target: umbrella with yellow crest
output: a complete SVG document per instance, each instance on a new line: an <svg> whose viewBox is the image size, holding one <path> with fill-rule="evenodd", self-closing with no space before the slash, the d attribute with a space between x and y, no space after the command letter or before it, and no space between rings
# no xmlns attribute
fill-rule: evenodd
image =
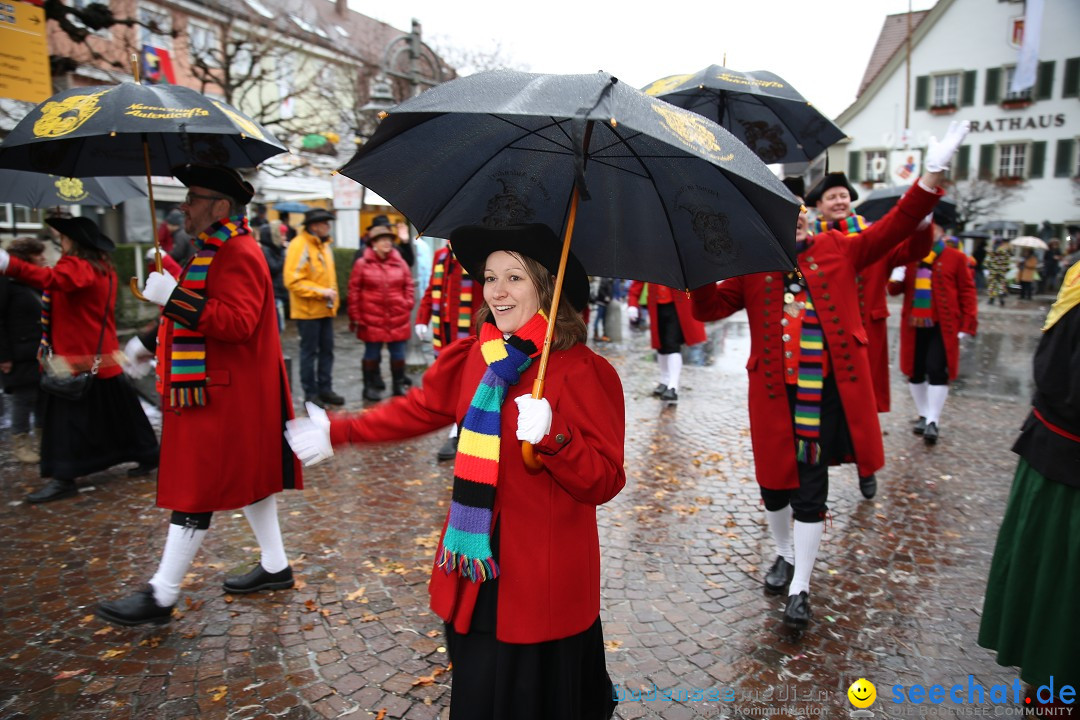
<svg viewBox="0 0 1080 720"><path fill-rule="evenodd" d="M75 178L14 170L0 170L0 201L32 208L41 208L68 205L114 206L128 199L147 196L145 183L130 177Z"/></svg>

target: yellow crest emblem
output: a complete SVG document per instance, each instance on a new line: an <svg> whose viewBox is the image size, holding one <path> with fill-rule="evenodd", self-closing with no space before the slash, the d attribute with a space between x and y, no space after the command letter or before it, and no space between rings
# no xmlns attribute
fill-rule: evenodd
<svg viewBox="0 0 1080 720"><path fill-rule="evenodd" d="M659 101L653 108L663 119L664 123L679 139L686 147L699 154L707 156L712 160L729 161L734 158L734 154L721 155L722 149L714 132L707 126L704 118L691 112L680 109Z"/></svg>
<svg viewBox="0 0 1080 720"><path fill-rule="evenodd" d="M85 190L83 182L77 178L57 178L54 184L57 189L57 197L67 202L80 202L89 196L89 192Z"/></svg>
<svg viewBox="0 0 1080 720"><path fill-rule="evenodd" d="M643 92L648 95L653 96L661 95L674 89L688 80L693 75L686 74L682 75L675 75L666 77L655 81L645 88Z"/></svg>
<svg viewBox="0 0 1080 720"><path fill-rule="evenodd" d="M257 124L228 107L216 101L212 100L210 101L239 128L247 135L255 138L259 140L266 140L265 136Z"/></svg>
<svg viewBox="0 0 1080 720"><path fill-rule="evenodd" d="M70 133L77 129L90 119L100 109L98 104L101 97L108 89L86 95L74 95L59 101L50 101L45 103L41 110L41 116L34 122L33 131L34 137L56 138Z"/></svg>

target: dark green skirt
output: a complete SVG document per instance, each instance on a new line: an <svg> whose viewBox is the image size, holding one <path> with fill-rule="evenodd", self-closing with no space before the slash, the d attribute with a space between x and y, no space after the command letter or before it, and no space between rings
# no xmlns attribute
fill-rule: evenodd
<svg viewBox="0 0 1080 720"><path fill-rule="evenodd" d="M1006 666L1019 666L1021 680L1032 685L1044 685L1053 675L1055 688L1068 684L1080 686L1080 547L1080 489L1047 480L1021 458L1018 464L1008 504L996 544L987 586L978 642L980 646L997 651L997 663Z"/></svg>

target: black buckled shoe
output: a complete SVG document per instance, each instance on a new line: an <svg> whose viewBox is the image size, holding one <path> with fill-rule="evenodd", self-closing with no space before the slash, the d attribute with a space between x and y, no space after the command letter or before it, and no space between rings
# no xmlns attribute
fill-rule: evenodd
<svg viewBox="0 0 1080 720"><path fill-rule="evenodd" d="M923 434L923 438L926 445L935 445L939 438L939 432L937 424L934 421L927 424Z"/></svg>
<svg viewBox="0 0 1080 720"><path fill-rule="evenodd" d="M778 595L786 591L793 577L794 571L794 565L790 563L782 556L778 556L765 576L764 585L766 591L771 594Z"/></svg>
<svg viewBox="0 0 1080 720"><path fill-rule="evenodd" d="M75 480L57 479L53 478L42 488L32 493L28 494L25 498L26 502L37 504L58 500L77 495L78 491Z"/></svg>
<svg viewBox="0 0 1080 720"><path fill-rule="evenodd" d="M872 474L868 476L859 476L859 487L862 494L866 499L871 499L875 496L877 489L876 474Z"/></svg>
<svg viewBox="0 0 1080 720"><path fill-rule="evenodd" d="M661 397L668 389L667 385L661 383L656 386L652 392L653 395L657 397Z"/></svg>
<svg viewBox="0 0 1080 720"><path fill-rule="evenodd" d="M917 435L923 435L925 431L927 423L925 416L920 416L916 422L913 428L913 433Z"/></svg>
<svg viewBox="0 0 1080 720"><path fill-rule="evenodd" d="M786 626L801 630L807 626L812 615L807 591L803 591L795 595L789 595L788 602L783 617L783 621Z"/></svg>
<svg viewBox="0 0 1080 720"><path fill-rule="evenodd" d="M149 623L163 625L170 622L174 606L161 607L153 597L153 588L148 584L145 588L119 600L107 601L100 603L95 610L95 615L100 618L109 622L125 626L135 626Z"/></svg>
<svg viewBox="0 0 1080 720"><path fill-rule="evenodd" d="M283 570L275 573L268 572L259 564L252 570L244 575L227 577L223 586L226 592L234 594L245 594L265 590L287 589L294 587L295 583L291 566L287 567Z"/></svg>
<svg viewBox="0 0 1080 720"><path fill-rule="evenodd" d="M452 460L456 458L458 443L458 435L453 437L448 437L447 439L437 452L437 461L443 461Z"/></svg>
<svg viewBox="0 0 1080 720"><path fill-rule="evenodd" d="M319 393L319 398L327 404L338 406L343 406L345 403L345 398L331 390L330 390Z"/></svg>
<svg viewBox="0 0 1080 720"><path fill-rule="evenodd" d="M661 401L668 405L673 405L678 403L678 397L676 389L669 386L660 396Z"/></svg>

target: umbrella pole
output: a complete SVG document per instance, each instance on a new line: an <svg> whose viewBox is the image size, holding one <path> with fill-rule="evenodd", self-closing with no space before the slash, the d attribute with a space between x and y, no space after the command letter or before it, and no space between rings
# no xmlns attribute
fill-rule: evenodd
<svg viewBox="0 0 1080 720"><path fill-rule="evenodd" d="M155 251L155 266L158 273L162 272L161 248L158 239L153 189L151 177L151 168L149 146L145 132L142 136L142 143L150 213L151 229ZM138 288L138 277L132 277L129 282L130 290L139 300L148 301ZM138 66L138 56L133 52L131 58L133 75L136 83L140 83L140 78Z"/></svg>
<svg viewBox="0 0 1080 720"><path fill-rule="evenodd" d="M532 398L542 398L546 373L557 314L563 287L566 266L573 234L579 200L579 191L576 183L573 191L558 270L556 277L552 302L548 316L548 323L541 355L537 376L533 383ZM529 470L538 471L543 467L543 462L530 443L522 441L522 452L524 463Z"/></svg>

